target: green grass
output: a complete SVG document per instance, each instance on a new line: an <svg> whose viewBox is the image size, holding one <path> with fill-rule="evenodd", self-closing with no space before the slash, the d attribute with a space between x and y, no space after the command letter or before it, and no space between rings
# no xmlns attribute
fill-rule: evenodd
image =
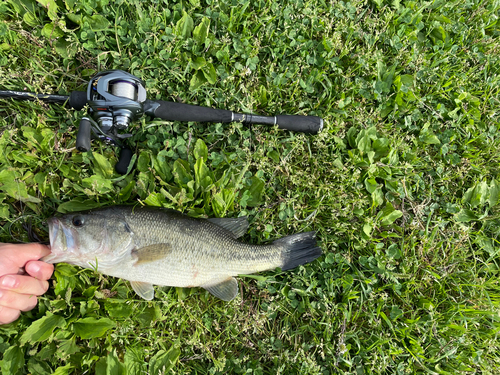
<svg viewBox="0 0 500 375"><path fill-rule="evenodd" d="M96 206L137 202L175 208L196 216L235 216L246 212L252 225L244 241L259 243L299 231L316 230L325 254L319 260L290 272L266 272L263 279L241 278L243 296L227 304L198 289L158 288L155 301L140 301L127 282L63 264L57 265L53 285L37 307L13 324L0 327L1 373L6 374L123 374L127 373L270 374L494 374L500 372L499 197L500 4L496 1L263 1L99 1L9 0L0 4L0 88L65 94L83 89L90 76L103 69L124 69L144 80L150 97L252 113L317 115L325 118L325 129L316 137L266 127L231 124L172 123L144 118L136 123L131 143L138 157L135 171L122 180L112 169L117 157L114 148L94 143L92 153L82 154L74 150L79 113L41 103L0 101L0 213L2 242L28 241L22 222L30 220L39 235L47 237L44 220L54 214L92 204ZM199 178L208 176L211 184L202 186ZM209 160L201 159L206 144Z"/></svg>

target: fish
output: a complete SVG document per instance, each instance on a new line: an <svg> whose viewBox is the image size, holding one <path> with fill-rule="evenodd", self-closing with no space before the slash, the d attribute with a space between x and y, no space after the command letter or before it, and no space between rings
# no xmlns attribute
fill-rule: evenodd
<svg viewBox="0 0 500 375"><path fill-rule="evenodd" d="M194 218L172 209L143 206L110 206L102 208L56 216L48 219L51 253L41 260L50 263L63 262L95 270L103 274L128 280L136 293L147 301L154 298L154 285L192 288L200 287L224 301L230 301L238 295L238 283L234 276L244 275L276 269L288 270L313 261L322 255L322 249L317 245L315 232L304 232L283 237L263 245L246 244L238 239L247 232L249 224L247 217L225 218Z"/></svg>

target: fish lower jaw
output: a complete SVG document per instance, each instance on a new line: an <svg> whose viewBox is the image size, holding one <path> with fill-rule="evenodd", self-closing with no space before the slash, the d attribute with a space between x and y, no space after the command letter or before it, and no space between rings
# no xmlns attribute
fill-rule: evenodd
<svg viewBox="0 0 500 375"><path fill-rule="evenodd" d="M47 263L53 264L58 263L63 263L74 264L73 262L76 258L72 253L65 249L58 248L54 246L51 246L51 253L48 255L42 258L41 260Z"/></svg>
<svg viewBox="0 0 500 375"><path fill-rule="evenodd" d="M62 254L50 254L42 259L44 262L52 264L59 263L65 263L77 266L88 269L92 269L97 270L97 267L99 267L99 272L102 272L98 262L96 267L95 261L89 261L88 258L84 259L76 256L74 254L66 253Z"/></svg>
<svg viewBox="0 0 500 375"><path fill-rule="evenodd" d="M41 261L51 264L58 263L60 262L57 255L51 254L50 254L46 256L42 258L41 257Z"/></svg>

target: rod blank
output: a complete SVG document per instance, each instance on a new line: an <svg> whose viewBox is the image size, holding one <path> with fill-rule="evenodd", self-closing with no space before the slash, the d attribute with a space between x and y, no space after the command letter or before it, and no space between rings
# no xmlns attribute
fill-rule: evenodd
<svg viewBox="0 0 500 375"><path fill-rule="evenodd" d="M52 103L62 103L66 102L69 98L69 96L62 95L44 94L38 94L29 92L6 90L0 90L0 98L11 98L17 100L28 100L32 101L36 100L40 100Z"/></svg>
<svg viewBox="0 0 500 375"><path fill-rule="evenodd" d="M241 114L230 111L181 103L162 101L156 101L146 100L144 104L145 110L145 114L169 121L180 121L187 122L191 121L202 122L214 122L229 123L234 121L238 121L247 124L278 125L279 128L288 130L315 134L322 130L323 126L323 119L317 116L284 115L270 116L265 116L250 114ZM12 98L16 100L40 100L53 103L68 103L70 107L80 111L87 103L87 97L86 92L80 91L73 91L70 96L45 94L38 94L26 92L6 90L8 91L0 91L0 98Z"/></svg>

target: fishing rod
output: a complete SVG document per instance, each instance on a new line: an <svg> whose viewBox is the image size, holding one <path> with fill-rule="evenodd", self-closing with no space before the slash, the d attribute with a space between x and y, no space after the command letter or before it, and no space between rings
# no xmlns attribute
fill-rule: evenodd
<svg viewBox="0 0 500 375"><path fill-rule="evenodd" d="M123 174L127 172L133 153L123 142L133 134L124 134L117 132L127 129L131 123L144 115L169 121L229 123L234 122L241 122L248 125L253 124L269 125L292 131L316 134L323 128L323 119L317 116L285 115L266 116L251 114L245 114L224 110L181 103L158 100L148 100L144 82L136 76L121 70L108 70L96 74L89 82L86 91L72 91L69 96L63 95L41 94L17 91L0 91L0 98L11 98L15 100L39 100L51 103L64 104L75 110L81 110L88 104L88 116L83 117L80 121L76 142L76 148L82 152L90 151L92 132L94 137L104 142L114 144L121 148L119 160L115 167L118 173Z"/></svg>

